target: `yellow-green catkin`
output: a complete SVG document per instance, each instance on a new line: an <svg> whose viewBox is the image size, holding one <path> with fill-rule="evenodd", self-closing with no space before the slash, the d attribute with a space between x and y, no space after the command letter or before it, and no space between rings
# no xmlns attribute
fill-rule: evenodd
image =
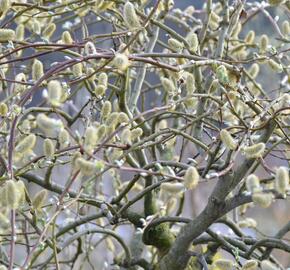
<svg viewBox="0 0 290 270"><path fill-rule="evenodd" d="M193 32L191 32L187 35L186 39L188 43L189 47L190 50L194 53L196 53L199 45L199 42L197 34Z"/></svg>
<svg viewBox="0 0 290 270"><path fill-rule="evenodd" d="M5 42L9 41L14 40L16 35L15 36L15 31L11 29L0 29L0 42Z"/></svg>
<svg viewBox="0 0 290 270"><path fill-rule="evenodd" d="M264 152L266 147L264 143L259 143L246 147L243 148L244 152L247 158L249 158L249 159L262 157L262 156Z"/></svg>
<svg viewBox="0 0 290 270"><path fill-rule="evenodd" d="M194 167L189 167L186 171L184 177L184 186L188 189L194 189L198 184L200 176L199 175L198 170Z"/></svg>
<svg viewBox="0 0 290 270"><path fill-rule="evenodd" d="M24 138L16 145L15 150L17 152L21 154L23 154L32 149L33 149L36 143L36 136L34 134L30 134Z"/></svg>
<svg viewBox="0 0 290 270"><path fill-rule="evenodd" d="M281 269L277 267L269 261L267 260L263 260L261 263L261 270L278 270Z"/></svg>
<svg viewBox="0 0 290 270"><path fill-rule="evenodd" d="M225 145L228 149L233 150L235 150L237 148L237 144L230 133L225 129L224 129L220 131L220 136L221 140Z"/></svg>
<svg viewBox="0 0 290 270"><path fill-rule="evenodd" d="M179 53L181 52L184 46L183 43L182 43L177 40L173 38L171 38L168 40L168 44L172 51Z"/></svg>
<svg viewBox="0 0 290 270"><path fill-rule="evenodd" d="M61 102L62 92L62 87L60 82L56 80L50 80L48 84L48 100L51 105L56 107L60 106Z"/></svg>
<svg viewBox="0 0 290 270"><path fill-rule="evenodd" d="M76 161L78 167L83 175L88 176L90 176L94 174L96 170L96 167L94 162L86 160L83 158L78 158Z"/></svg>
<svg viewBox="0 0 290 270"><path fill-rule="evenodd" d="M225 84L229 82L229 75L227 70L225 66L224 65L220 65L216 70L216 75L219 82Z"/></svg>
<svg viewBox="0 0 290 270"><path fill-rule="evenodd" d="M49 40L50 38L54 33L56 29L56 25L53 23L49 24L44 30L43 29L42 36L45 38Z"/></svg>
<svg viewBox="0 0 290 270"><path fill-rule="evenodd" d="M15 184L17 188L19 195L19 205L21 205L25 203L26 197L26 188L24 182L20 180L19 179L16 183L15 181Z"/></svg>
<svg viewBox="0 0 290 270"><path fill-rule="evenodd" d="M94 148L96 144L98 139L97 134L97 129L95 127L91 126L88 126L85 132L84 139L84 147L85 151L86 151L91 154L92 153Z"/></svg>
<svg viewBox="0 0 290 270"><path fill-rule="evenodd" d="M242 270L257 270L258 268L258 262L255 260L247 260L242 267Z"/></svg>
<svg viewBox="0 0 290 270"><path fill-rule="evenodd" d="M15 77L15 81L18 82L26 82L26 75L23 73L18 73ZM23 92L26 88L27 87L23 84L19 83L15 83L15 87L14 88L15 92Z"/></svg>
<svg viewBox="0 0 290 270"><path fill-rule="evenodd" d="M19 207L19 203L20 195L19 191L17 188L16 182L13 180L8 180L5 184L6 197L7 203L7 207L11 209L16 209Z"/></svg>
<svg viewBox="0 0 290 270"><path fill-rule="evenodd" d="M161 78L161 82L164 89L168 94L170 96L172 96L176 94L177 90L174 84L171 79L165 78Z"/></svg>
<svg viewBox="0 0 290 270"><path fill-rule="evenodd" d="M178 193L184 191L185 186L184 185L183 183L162 183L160 187L161 189L161 190L171 193Z"/></svg>
<svg viewBox="0 0 290 270"><path fill-rule="evenodd" d="M35 59L32 66L32 78L34 81L38 80L42 77L44 73L43 69L43 65L42 62L37 59Z"/></svg>
<svg viewBox="0 0 290 270"><path fill-rule="evenodd" d="M45 189L43 189L37 193L36 194L33 198L32 201L32 205L35 210L41 210L41 209L45 203L48 195L48 191Z"/></svg>
<svg viewBox="0 0 290 270"><path fill-rule="evenodd" d="M56 133L56 131L59 135L59 132L63 126L62 122L63 121L52 118L49 117L43 113L41 113L37 115L36 120L37 126L43 131L50 134L52 133Z"/></svg>
<svg viewBox="0 0 290 270"><path fill-rule="evenodd" d="M106 88L107 88L108 82L108 78L107 74L103 72L104 73L100 73L98 77L98 84L101 85L102 85Z"/></svg>
<svg viewBox="0 0 290 270"><path fill-rule="evenodd" d="M106 127L103 123L103 125L100 125L97 130L97 134L98 140L100 140L101 142L102 138L103 140L106 134Z"/></svg>
<svg viewBox="0 0 290 270"><path fill-rule="evenodd" d="M140 24L139 19L137 15L133 4L129 2L126 2L126 4L124 6L123 14L125 23L126 25L129 29L132 29L140 27Z"/></svg>
<svg viewBox="0 0 290 270"><path fill-rule="evenodd" d="M61 148L65 148L65 147L69 146L70 142L70 138L69 133L66 129L62 129L59 133L58 138L59 143Z"/></svg>
<svg viewBox="0 0 290 270"><path fill-rule="evenodd" d="M138 127L138 128L133 129L131 132L131 140L134 141L138 139L138 138L142 136L143 132L143 131L142 129Z"/></svg>
<svg viewBox="0 0 290 270"><path fill-rule="evenodd" d="M94 93L98 96L103 96L105 94L106 88L104 85L99 85L101 84L97 85L94 87Z"/></svg>
<svg viewBox="0 0 290 270"><path fill-rule="evenodd" d="M250 175L246 178L246 185L247 191L253 193L257 192L261 190L260 184L260 180L259 179L256 175L252 174Z"/></svg>
<svg viewBox="0 0 290 270"><path fill-rule="evenodd" d="M186 78L186 89L187 95L192 95L196 89L195 86L195 79L193 75L194 74L188 73L187 77Z"/></svg>
<svg viewBox="0 0 290 270"><path fill-rule="evenodd" d="M23 41L24 39L25 32L25 28L23 24L19 24L16 29L15 32L15 39L18 41Z"/></svg>
<svg viewBox="0 0 290 270"><path fill-rule="evenodd" d="M4 229L5 230L9 228L10 226L10 222L9 220L4 214L0 213L0 229ZM1 267L0 269L1 270Z"/></svg>
<svg viewBox="0 0 290 270"><path fill-rule="evenodd" d="M90 41L86 43L84 49L85 54L88 55L93 55L97 54L96 48L94 44L95 43L93 43Z"/></svg>
<svg viewBox="0 0 290 270"><path fill-rule="evenodd" d="M118 123L118 117L119 113L118 112L114 112L112 113L107 117L106 121L106 125L111 127L115 127Z"/></svg>
<svg viewBox="0 0 290 270"><path fill-rule="evenodd" d="M101 112L101 117L102 119L106 119L111 112L112 110L112 105L110 101L105 101L102 107Z"/></svg>
<svg viewBox="0 0 290 270"><path fill-rule="evenodd" d="M263 208L268 208L271 204L273 200L273 195L271 193L267 193L257 192L252 195L252 199L254 203L255 204Z"/></svg>
<svg viewBox="0 0 290 270"><path fill-rule="evenodd" d="M284 72L283 71L283 66L272 59L269 59L267 62L272 70L278 73Z"/></svg>
<svg viewBox="0 0 290 270"><path fill-rule="evenodd" d="M113 60L113 64L118 70L118 71L122 72L126 70L129 67L130 63L127 55L123 53L116 53L116 54Z"/></svg>
<svg viewBox="0 0 290 270"><path fill-rule="evenodd" d="M3 13L4 14L10 9L11 5L11 0L0 0L0 17Z"/></svg>
<svg viewBox="0 0 290 270"><path fill-rule="evenodd" d="M252 30L250 30L247 34L244 41L246 42L244 43L251 44L254 42L255 38L255 32Z"/></svg>
<svg viewBox="0 0 290 270"><path fill-rule="evenodd" d="M83 67L82 63L78 63L74 65L73 64L72 71L74 76L77 77L81 77L83 73Z"/></svg>
<svg viewBox="0 0 290 270"><path fill-rule="evenodd" d="M8 105L7 107L6 103L2 102L1 104L0 102L0 116L4 117L7 116L8 112Z"/></svg>
<svg viewBox="0 0 290 270"><path fill-rule="evenodd" d="M238 222L238 226L241 228L256 228L257 224L257 223L254 219L250 218L245 218L245 219Z"/></svg>
<svg viewBox="0 0 290 270"><path fill-rule="evenodd" d="M258 76L260 70L260 66L256 63L254 63L249 69L248 71L251 77L254 79Z"/></svg>
<svg viewBox="0 0 290 270"><path fill-rule="evenodd" d="M219 259L214 262L214 266L221 270L232 270L234 267L234 262L232 260L224 259Z"/></svg>
<svg viewBox="0 0 290 270"><path fill-rule="evenodd" d="M120 137L121 143L131 145L132 141L131 143L131 132L129 128L125 128L122 132Z"/></svg>
<svg viewBox="0 0 290 270"><path fill-rule="evenodd" d="M73 40L70 33L68 32L70 31L65 31L62 33L62 37L61 40L62 38L62 43L67 44L72 44L73 42Z"/></svg>
<svg viewBox="0 0 290 270"><path fill-rule="evenodd" d="M275 188L279 193L284 194L289 188L289 173L287 168L285 167L279 167L276 172L275 179Z"/></svg>
<svg viewBox="0 0 290 270"><path fill-rule="evenodd" d="M282 32L284 36L286 36L290 35L290 25L289 21L285 20L282 24Z"/></svg>
<svg viewBox="0 0 290 270"><path fill-rule="evenodd" d="M46 138L43 143L43 152L46 158L52 158L55 152L55 148L54 144L52 140L48 138Z"/></svg>
<svg viewBox="0 0 290 270"><path fill-rule="evenodd" d="M265 35L262 35L260 39L260 43L259 48L261 53L265 53L267 50L269 42L269 40L268 36L264 34Z"/></svg>
<svg viewBox="0 0 290 270"><path fill-rule="evenodd" d="M120 112L118 115L118 123L121 123L119 124L124 123L128 123L129 122L129 118L127 114L123 112Z"/></svg>

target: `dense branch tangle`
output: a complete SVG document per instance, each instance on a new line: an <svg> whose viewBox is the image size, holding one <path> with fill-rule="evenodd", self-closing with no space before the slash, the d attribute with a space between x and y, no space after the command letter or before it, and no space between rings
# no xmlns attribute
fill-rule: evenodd
<svg viewBox="0 0 290 270"><path fill-rule="evenodd" d="M289 1L247 2L242 0L234 1L207 1L202 8L188 7L181 11L171 0L93 1L66 0L62 1L18 1L0 0L0 117L0 210L0 261L2 269L49 269L75 269L79 267L97 269L172 269L283 269L282 253L290 253L290 246L286 236L289 229L289 221L273 236L260 235L260 224L248 216L248 209L273 208L277 200L285 201L289 195L289 116L290 106L289 83ZM188 204L193 189L195 196L208 186L215 186L208 198L204 198L202 211L199 204ZM256 18L269 26L267 30L256 28L253 22ZM227 227L221 234L217 228L223 224ZM93 260L93 254L100 256L98 263ZM281 250L276 257L272 250Z"/></svg>

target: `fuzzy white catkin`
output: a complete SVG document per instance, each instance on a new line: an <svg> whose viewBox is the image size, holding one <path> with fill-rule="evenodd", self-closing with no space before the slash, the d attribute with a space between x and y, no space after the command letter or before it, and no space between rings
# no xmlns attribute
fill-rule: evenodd
<svg viewBox="0 0 290 270"><path fill-rule="evenodd" d="M267 260L263 260L261 263L261 270L278 270L279 268L277 267L269 261Z"/></svg>
<svg viewBox="0 0 290 270"><path fill-rule="evenodd" d="M48 191L45 189L42 190L37 193L36 194L32 200L32 204L34 208L34 209L39 210L42 208L46 200L48 195Z"/></svg>
<svg viewBox="0 0 290 270"><path fill-rule="evenodd" d="M96 164L94 162L86 160L82 158L78 158L76 161L77 166L79 167L82 174L86 176L90 176L93 175L96 170Z"/></svg>
<svg viewBox="0 0 290 270"><path fill-rule="evenodd" d="M84 49L85 54L88 55L92 55L97 54L97 53L94 43L93 43L89 41L89 42L86 43Z"/></svg>
<svg viewBox="0 0 290 270"><path fill-rule="evenodd" d="M84 142L84 147L87 152L92 153L93 149L95 146L97 142L98 137L97 136L97 129L95 127L91 126L90 126L86 129L84 137L85 141Z"/></svg>
<svg viewBox="0 0 290 270"><path fill-rule="evenodd" d="M35 59L32 66L32 79L36 81L36 80L40 79L43 75L44 73L43 69L43 65L42 62L37 59Z"/></svg>
<svg viewBox="0 0 290 270"><path fill-rule="evenodd" d="M197 51L199 44L199 42L197 34L193 32L191 32L187 35L186 39L189 45L190 50L194 53Z"/></svg>
<svg viewBox="0 0 290 270"><path fill-rule="evenodd" d="M112 105L110 101L105 101L102 107L101 112L101 117L104 119L106 119L111 112L112 110Z"/></svg>
<svg viewBox="0 0 290 270"><path fill-rule="evenodd" d="M193 75L194 74L188 73L187 77L186 78L186 89L187 95L192 95L194 93L195 89L195 79Z"/></svg>
<svg viewBox="0 0 290 270"><path fill-rule="evenodd" d="M137 15L133 4L129 2L126 2L126 4L124 6L123 14L126 25L129 29L132 29L140 27L140 24L139 19Z"/></svg>
<svg viewBox="0 0 290 270"><path fill-rule="evenodd" d="M123 53L116 53L116 54L113 60L113 65L121 72L125 71L129 66L130 63L129 62L128 56Z"/></svg>
<svg viewBox="0 0 290 270"><path fill-rule="evenodd" d="M142 129L138 127L138 128L133 129L131 132L131 140L134 141L141 136L142 136L143 132L143 131Z"/></svg>
<svg viewBox="0 0 290 270"><path fill-rule="evenodd" d="M246 180L246 185L247 191L251 192L252 193L256 193L254 192L260 191L261 187L260 189L260 181L258 177L256 175L252 174L248 176Z"/></svg>
<svg viewBox="0 0 290 270"><path fill-rule="evenodd" d="M172 51L180 53L182 50L184 46L183 43L182 43L177 40L173 38L171 38L168 40L168 44L169 46L172 50Z"/></svg>
<svg viewBox="0 0 290 270"><path fill-rule="evenodd" d="M262 156L264 152L266 147L264 143L259 143L246 147L243 148L244 152L247 158L249 158L249 159L262 157Z"/></svg>
<svg viewBox="0 0 290 270"><path fill-rule="evenodd" d="M54 144L52 140L48 138L46 138L43 143L43 151L46 158L50 158L54 155L55 149L55 148Z"/></svg>
<svg viewBox="0 0 290 270"><path fill-rule="evenodd" d="M174 84L171 79L165 78L161 78L161 82L164 89L168 94L169 96L173 96L177 92L176 88Z"/></svg>
<svg viewBox="0 0 290 270"><path fill-rule="evenodd" d="M11 29L0 29L0 42L5 42L15 39L15 31Z"/></svg>
<svg viewBox="0 0 290 270"><path fill-rule="evenodd" d="M7 107L6 103L0 103L0 116L5 117L7 115L8 111L8 105Z"/></svg>
<svg viewBox="0 0 290 270"><path fill-rule="evenodd" d="M184 177L184 186L188 189L193 189L197 186L199 181L199 177L200 177L198 172L196 168L194 167L189 167L186 171Z"/></svg>
<svg viewBox="0 0 290 270"><path fill-rule="evenodd" d="M263 208L268 208L271 204L273 200L273 195L271 193L267 193L257 192L252 195L252 199L254 203L255 204Z"/></svg>
<svg viewBox="0 0 290 270"><path fill-rule="evenodd" d="M23 154L32 149L33 149L36 143L36 136L34 134L30 134L24 138L16 145L15 150L17 152L21 154Z"/></svg>
<svg viewBox="0 0 290 270"><path fill-rule="evenodd" d="M160 189L161 187L161 190L171 193L178 193L184 191L184 184L180 183L162 183Z"/></svg>
<svg viewBox="0 0 290 270"><path fill-rule="evenodd" d="M228 149L233 150L235 150L237 148L237 144L233 138L232 137L230 133L225 129L222 129L220 133L220 137L222 141Z"/></svg>
<svg viewBox="0 0 290 270"><path fill-rule="evenodd" d="M258 262L255 260L250 260L246 261L242 267L242 270L257 270L258 268Z"/></svg>
<svg viewBox="0 0 290 270"><path fill-rule="evenodd" d="M36 120L37 126L43 131L48 134L52 134L56 133L59 134L59 132L63 127L62 121L57 119L51 118L47 116L43 113L41 113L37 115Z"/></svg>
<svg viewBox="0 0 290 270"><path fill-rule="evenodd" d="M70 137L68 131L66 129L62 129L59 134L58 137L59 143L61 148L64 148L68 146L70 142Z"/></svg>
<svg viewBox="0 0 290 270"><path fill-rule="evenodd" d="M0 0L0 16L2 12L3 13L6 13L9 9L11 6L11 0Z"/></svg>
<svg viewBox="0 0 290 270"><path fill-rule="evenodd" d="M251 31L249 31L245 38L245 42L249 44L252 44L254 41L255 37L255 33L252 29Z"/></svg>
<svg viewBox="0 0 290 270"><path fill-rule="evenodd" d="M62 42L65 44L72 44L73 42L73 40L70 33L68 32L70 31L64 31L62 34Z"/></svg>
<svg viewBox="0 0 290 270"><path fill-rule="evenodd" d="M275 188L279 193L283 194L288 190L289 186L289 173L287 168L285 167L279 167L276 172L275 179Z"/></svg>
<svg viewBox="0 0 290 270"><path fill-rule="evenodd" d="M54 107L60 106L61 102L62 92L62 87L60 82L56 80L50 80L48 84L48 100L52 106L56 106Z"/></svg>
<svg viewBox="0 0 290 270"><path fill-rule="evenodd" d="M72 67L73 76L74 75L76 77L81 77L83 72L82 71L82 67L83 69L82 63L78 63L76 64Z"/></svg>
<svg viewBox="0 0 290 270"><path fill-rule="evenodd" d="M25 28L23 24L19 24L16 29L15 32L16 37L15 37L17 41L23 41L25 33ZM1 6L1 2L0 4Z"/></svg>

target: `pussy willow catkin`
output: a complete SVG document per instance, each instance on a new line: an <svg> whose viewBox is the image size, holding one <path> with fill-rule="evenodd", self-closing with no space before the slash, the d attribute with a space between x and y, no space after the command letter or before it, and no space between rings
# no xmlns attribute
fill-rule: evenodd
<svg viewBox="0 0 290 270"><path fill-rule="evenodd" d="M200 177L198 172L196 168L194 167L189 167L186 171L184 177L184 186L188 189L193 189L197 186L199 181L199 177Z"/></svg>

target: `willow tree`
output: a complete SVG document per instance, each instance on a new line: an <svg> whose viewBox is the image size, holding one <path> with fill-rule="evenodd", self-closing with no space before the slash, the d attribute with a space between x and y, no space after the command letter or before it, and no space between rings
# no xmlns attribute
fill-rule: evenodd
<svg viewBox="0 0 290 270"><path fill-rule="evenodd" d="M275 249L290 253L290 245L285 237L290 228L289 222L276 231L274 236L260 236L254 233L262 226L247 215L248 208L271 208L277 199L286 201L289 194L289 118L290 104L289 83L290 1L205 1L203 8L188 7L182 11L172 0L117 0L0 0L0 61L0 145L1 176L0 181L0 255L1 269L159 269L163 270L202 269L228 269L261 270L283 269L282 260L271 252ZM211 187L209 196L204 198L205 208L196 215L190 215L183 208L196 208L185 200L202 187ZM228 228L220 233L213 224ZM94 256L101 258L97 263Z"/></svg>

